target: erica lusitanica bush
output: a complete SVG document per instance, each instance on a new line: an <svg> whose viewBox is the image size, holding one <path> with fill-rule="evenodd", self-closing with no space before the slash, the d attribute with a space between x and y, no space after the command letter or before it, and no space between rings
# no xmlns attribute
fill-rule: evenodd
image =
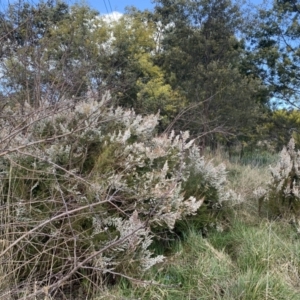
<svg viewBox="0 0 300 300"><path fill-rule="evenodd" d="M109 95L105 95L100 102L92 97L79 101L67 99L55 104L43 101L37 109L26 103L23 107L6 106L0 119L0 133L1 147L0 158L1 242L0 265L6 276L0 284L2 295L12 291L18 296L25 291L29 295L53 294L67 286L79 284L90 291L94 286L102 287L119 277L124 277L130 280L141 280L143 272L165 259L162 255L155 255L149 250L153 240L166 232L172 232L177 221L197 214L201 205L213 202L213 206L231 197L225 189L225 172L223 166L215 167L202 157L187 132L167 135L157 135L155 130L160 115L139 116L134 111L110 106Z"/></svg>

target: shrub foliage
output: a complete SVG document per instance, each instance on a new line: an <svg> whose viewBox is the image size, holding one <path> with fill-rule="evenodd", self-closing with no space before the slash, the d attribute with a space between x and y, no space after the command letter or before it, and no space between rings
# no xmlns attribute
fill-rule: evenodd
<svg viewBox="0 0 300 300"><path fill-rule="evenodd" d="M290 217L295 218L299 218L300 208L299 202L300 198L299 182L300 180L300 151L295 149L295 140L292 138L287 146L280 152L279 159L275 167L271 167L271 179L267 187L267 189L259 188L254 192L259 201L259 212L267 212L268 216L272 218Z"/></svg>
<svg viewBox="0 0 300 300"><path fill-rule="evenodd" d="M68 287L74 289L78 285L91 291L93 287L105 286L121 276L133 281L142 279L134 277L165 259L162 255L155 256L149 248L153 240L163 233L172 231L178 220L196 214L204 200L218 202L228 200L224 188L224 167L215 167L210 163L206 164L187 133L156 136L155 129L159 119L159 115L140 116L129 110L111 107L107 96L100 101L90 98L80 102L74 100L62 101L55 105L43 102L37 110L28 104L20 108L6 106L0 120L2 149L0 153L1 185L1 240L5 246L0 256L1 263L8 275L2 287L2 296L9 292L28 297L45 294L57 295ZM198 174L199 180L194 186L190 184L192 176L194 181ZM205 190L204 186L210 186L209 193ZM6 264L8 255L11 263Z"/></svg>

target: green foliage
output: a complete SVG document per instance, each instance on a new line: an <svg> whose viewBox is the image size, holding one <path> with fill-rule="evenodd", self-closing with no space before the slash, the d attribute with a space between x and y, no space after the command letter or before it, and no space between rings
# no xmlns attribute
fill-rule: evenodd
<svg viewBox="0 0 300 300"><path fill-rule="evenodd" d="M289 141L292 135L293 139L294 137L296 147L300 147L299 127L300 129L300 111L296 110L279 109L274 111L273 111L268 121L258 126L258 131L261 137L261 141L260 144L265 147L266 150L271 151L280 151Z"/></svg>
<svg viewBox="0 0 300 300"><path fill-rule="evenodd" d="M134 10L128 12L116 21L110 21L110 25L107 27L108 35L114 37L110 42L110 53L106 53L105 59L101 62L105 70L103 75L107 77L107 86L113 86L115 102L124 107L133 108L138 114L160 113L161 118L160 123L160 132L164 129L184 105L183 99L167 82L165 78L165 72L154 61L158 47L156 39L157 34L157 25L143 13Z"/></svg>
<svg viewBox="0 0 300 300"><path fill-rule="evenodd" d="M243 45L235 36L237 29L242 25L241 14L238 6L230 1L207 1L203 0L193 1L171 1L157 0L154 15L162 24L163 38L161 44L161 50L155 59L161 68L165 71L168 82L175 90L185 97L187 108L180 117L175 128L186 128L190 130L192 136L201 136L201 143L204 147L209 146L216 147L217 143L227 138L232 134L243 140L254 132L255 124L262 114L261 107L257 100L258 94L263 91L260 81L256 78L241 71L244 52Z"/></svg>
<svg viewBox="0 0 300 300"><path fill-rule="evenodd" d="M53 103L72 97L78 98L93 94L102 95L104 90L110 89L114 103L127 108L134 108L136 112L143 115L160 112L161 117L159 130L163 131L178 112L185 105L183 97L168 84L165 78L165 72L153 61L158 47L156 40L157 31L156 24L141 13L133 10L120 17L112 18L104 16L99 16L97 12L84 5L77 5L69 6L62 2L55 4L51 2L34 4L22 2L18 5L10 5L8 13L4 16L1 24L3 31L1 37L3 41L0 63L4 75L0 80L8 100L23 104L25 100L29 103L34 103L38 108L41 97ZM31 24L26 24L29 17ZM10 32L15 32L15 37Z"/></svg>
<svg viewBox="0 0 300 300"><path fill-rule="evenodd" d="M298 1L273 1L271 5L258 10L254 21L256 25L249 28L248 36L250 47L250 56L254 65L258 68L257 73L269 88L269 92L275 105L283 103L287 106L293 107L298 105L299 95L299 72L299 58L300 54L299 47L300 21L299 16L299 5Z"/></svg>
<svg viewBox="0 0 300 300"><path fill-rule="evenodd" d="M45 94L45 89L48 84L52 87L52 92L55 94L52 83L49 83L50 76L49 72L51 68L50 61L46 59L47 55L47 50L52 49L49 40L51 36L51 28L56 27L63 20L68 17L69 13L67 4L60 1L54 3L54 1L40 2L35 5L23 1L14 4L10 4L7 11L1 11L1 20L0 24L1 32L1 38L0 63L3 74L1 81L1 88L4 93L11 95L10 101L17 101L21 103L25 101L38 105L40 98ZM48 94L49 98L53 96Z"/></svg>

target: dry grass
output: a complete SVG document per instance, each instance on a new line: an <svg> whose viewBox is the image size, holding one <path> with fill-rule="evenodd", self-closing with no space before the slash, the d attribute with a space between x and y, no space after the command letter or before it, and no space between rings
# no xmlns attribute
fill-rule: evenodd
<svg viewBox="0 0 300 300"><path fill-rule="evenodd" d="M238 217L246 218L250 221L256 222L258 217L258 203L253 194L254 190L260 187L266 187L271 178L270 165L274 165L276 163L277 155L266 155L264 152L261 157L258 153L245 159L238 158L229 160L228 154L219 149L213 153L206 153L205 155L208 159L212 159L217 164L224 163L227 170L228 187L240 195L242 201L241 205L235 206L234 211Z"/></svg>

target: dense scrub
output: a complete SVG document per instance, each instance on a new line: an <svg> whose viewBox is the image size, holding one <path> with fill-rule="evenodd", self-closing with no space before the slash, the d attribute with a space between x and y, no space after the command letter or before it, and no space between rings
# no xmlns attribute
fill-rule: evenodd
<svg viewBox="0 0 300 300"><path fill-rule="evenodd" d="M80 287L83 294L92 293L93 289L112 284L121 276L133 281L141 280L145 271L164 260L164 255L154 255L149 248L154 240L172 237L172 230L177 226L181 231L178 221L200 214L201 204L206 213L216 207L220 207L234 195L227 191L224 166L215 166L210 162L206 162L187 133L164 135L156 135L155 130L159 116L153 115L142 117L129 110L111 107L107 96L100 101L89 99L79 102L73 100L63 101L57 104L42 103L38 110L28 104L22 109L6 106L1 122L1 142L4 146L0 154L1 172L1 240L5 246L1 254L2 265L8 275L2 283L2 297L9 294L29 298L38 295L48 294L54 297L66 292L66 285L70 290ZM10 263L5 265L8 256Z"/></svg>
<svg viewBox="0 0 300 300"><path fill-rule="evenodd" d="M253 195L253 190L259 186L267 188L272 176L268 165L254 166L254 162L261 160L258 154L253 159L253 163L246 165L242 161L237 163L230 162L224 153L218 153L217 160L225 161L229 175L230 185L247 200L236 206L232 215L227 215L230 221L226 228L211 228L205 238L192 226L185 232L184 239L173 244L173 252L169 254L163 264L153 268L145 275L149 278L153 278L159 283L144 287L137 285L129 285L125 282L110 290L101 298L100 294L96 299L181 299L211 299L239 299L243 300L254 299L258 300L265 299L299 299L299 293L299 226L282 217L272 221L258 215L258 202ZM292 216L287 206L285 217ZM267 201L264 205L264 211L267 212ZM279 159L276 155L273 159Z"/></svg>

